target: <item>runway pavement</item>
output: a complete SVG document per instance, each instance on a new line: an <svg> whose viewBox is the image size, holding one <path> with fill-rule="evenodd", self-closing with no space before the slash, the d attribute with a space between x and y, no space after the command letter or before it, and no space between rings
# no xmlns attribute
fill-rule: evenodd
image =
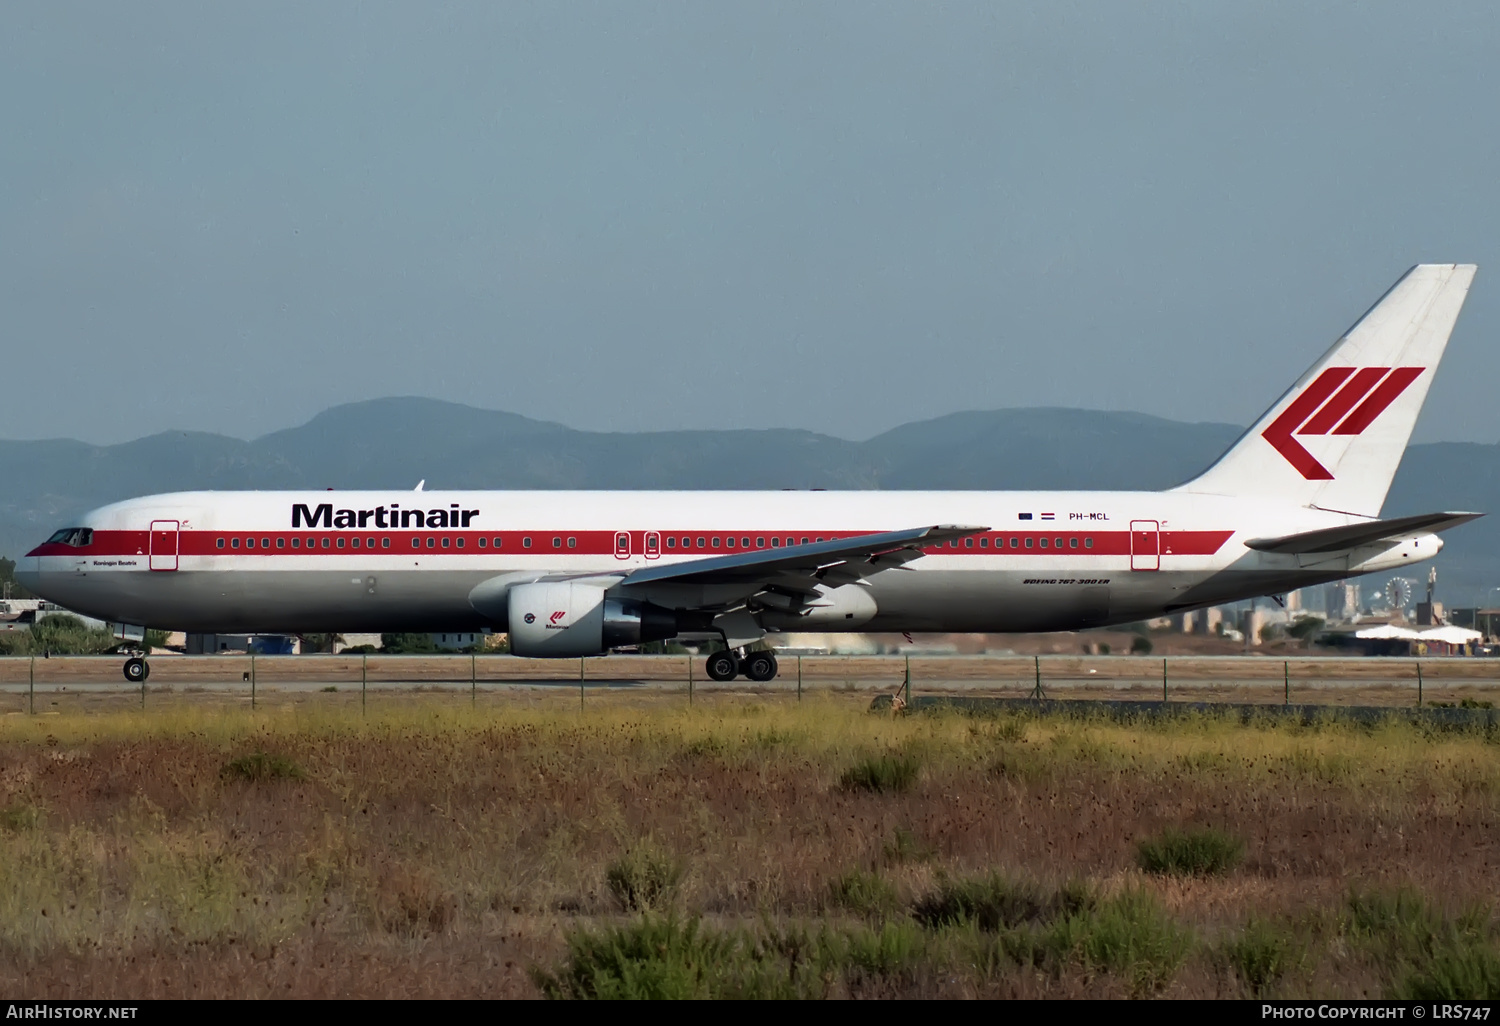
<svg viewBox="0 0 1500 1026"><path fill-rule="evenodd" d="M909 664L912 694L1029 695L1039 682L1047 698L1162 699L1182 701L1405 705L1423 702L1500 701L1500 660L1469 658L1338 658L1057 656L1040 657L920 655L903 656L781 656L778 679L761 685L741 679L726 685L706 680L701 657L623 655L576 660L532 660L502 655L332 656L158 655L151 657L146 694L240 695L309 694L363 689L369 692L456 690L493 692L565 688L608 689L785 694L833 691L866 694L903 692ZM120 656L0 659L0 709L12 712L37 696L139 696L141 688L124 680Z"/></svg>

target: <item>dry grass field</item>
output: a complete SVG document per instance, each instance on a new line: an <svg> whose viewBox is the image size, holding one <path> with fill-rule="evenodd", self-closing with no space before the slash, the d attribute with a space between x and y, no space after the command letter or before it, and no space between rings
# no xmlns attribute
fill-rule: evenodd
<svg viewBox="0 0 1500 1026"><path fill-rule="evenodd" d="M1500 860L1500 745L1489 736L1400 725L1246 726L1210 718L1150 726L1045 718L870 714L869 695L701 695L691 708L676 694L617 691L590 695L535 692L371 696L366 712L346 693L260 703L152 695L152 708L0 716L0 991L19 997L415 996L1248 996L1500 995L1494 880Z"/></svg>

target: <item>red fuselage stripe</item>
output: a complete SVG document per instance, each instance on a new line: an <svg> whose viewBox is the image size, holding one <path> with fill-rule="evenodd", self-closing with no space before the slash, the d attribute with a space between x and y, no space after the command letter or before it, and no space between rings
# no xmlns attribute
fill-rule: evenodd
<svg viewBox="0 0 1500 1026"><path fill-rule="evenodd" d="M202 531L161 532L155 540L148 531L95 531L89 547L48 543L33 550L27 555L90 558L146 555L192 557L215 556L307 556L421 553L427 555L566 556L721 555L858 536L866 532L790 532L664 531L658 532L558 531L435 531L206 532ZM978 556L1061 555L1131 555L1130 531L1027 530L983 532L946 545L925 547L930 554ZM1217 553L1233 531L1167 531L1159 532L1160 555L1204 556ZM622 537L628 537L628 548L618 545Z"/></svg>

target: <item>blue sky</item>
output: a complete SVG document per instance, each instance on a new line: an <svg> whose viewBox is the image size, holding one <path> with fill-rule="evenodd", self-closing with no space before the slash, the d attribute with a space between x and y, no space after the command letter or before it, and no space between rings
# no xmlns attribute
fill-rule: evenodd
<svg viewBox="0 0 1500 1026"><path fill-rule="evenodd" d="M1416 437L1497 441L1490 340L1500 325L1500 134L1495 125L1500 8L1492 4L878 4L868 3L320 4L70 4L48 0L0 8L0 350L7 384L0 438L75 437L109 443L175 427L250 437L300 422L336 403L390 395L427 395L605 431L702 427L803 427L852 438L956 410L1042 405L1135 410L1179 419L1249 422L1413 262L1478 261L1481 271Z"/></svg>

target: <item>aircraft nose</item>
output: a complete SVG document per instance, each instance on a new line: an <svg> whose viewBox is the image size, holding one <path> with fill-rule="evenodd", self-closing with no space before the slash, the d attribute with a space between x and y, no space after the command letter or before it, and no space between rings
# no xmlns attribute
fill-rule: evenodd
<svg viewBox="0 0 1500 1026"><path fill-rule="evenodd" d="M33 556L24 556L17 560L14 572L14 578L22 587L33 594L38 594L41 583L41 574L39 568L40 558Z"/></svg>

